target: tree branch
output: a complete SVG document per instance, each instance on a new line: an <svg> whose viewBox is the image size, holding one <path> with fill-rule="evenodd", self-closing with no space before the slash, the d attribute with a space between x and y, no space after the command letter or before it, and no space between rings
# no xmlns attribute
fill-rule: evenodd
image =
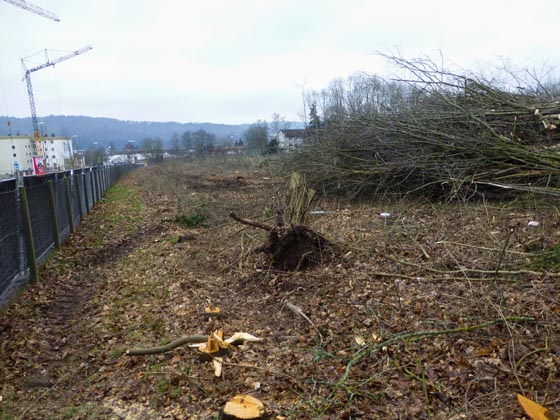
<svg viewBox="0 0 560 420"><path fill-rule="evenodd" d="M232 218L242 224L262 229L268 231L272 231L275 227L264 223L253 221L239 217L232 210L229 215Z"/></svg>
<svg viewBox="0 0 560 420"><path fill-rule="evenodd" d="M498 324L510 322L535 322L534 318L523 316L509 316L482 323L473 325L468 325L455 328L439 330L418 331L410 333L402 333L396 334L381 342L374 345L368 345L361 349L350 361L347 365L344 373L339 381L339 385L346 381L350 374L352 366L368 353L401 342L407 342L418 341L425 337L432 337L442 335L446 335L472 331L483 329Z"/></svg>
<svg viewBox="0 0 560 420"><path fill-rule="evenodd" d="M174 340L167 344L162 346L147 348L140 348L130 349L126 351L126 355L130 356L143 355L162 353L169 351L185 344L190 344L203 343L208 340L208 335L194 335L192 336L187 336Z"/></svg>

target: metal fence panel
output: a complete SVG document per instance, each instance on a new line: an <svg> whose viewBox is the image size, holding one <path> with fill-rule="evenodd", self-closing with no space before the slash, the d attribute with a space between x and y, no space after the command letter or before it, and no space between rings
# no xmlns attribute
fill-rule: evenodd
<svg viewBox="0 0 560 420"><path fill-rule="evenodd" d="M79 199L78 190L76 183L77 177L73 176L69 176L70 185L70 189L72 208L72 213L74 222L74 226L78 226L80 222L80 203Z"/></svg>
<svg viewBox="0 0 560 420"><path fill-rule="evenodd" d="M21 213L18 210L16 183L14 182L3 182L0 191L0 294L9 287L11 282L18 274L24 261L22 259L22 247L23 243L19 232L21 223L17 216Z"/></svg>
<svg viewBox="0 0 560 420"><path fill-rule="evenodd" d="M55 181L53 181L53 185L55 194L55 206L58 224L59 233L61 242L65 242L66 238L70 235L70 220L69 220L66 202L66 190L64 182L64 178L61 177Z"/></svg>
<svg viewBox="0 0 560 420"><path fill-rule="evenodd" d="M93 167L95 168L92 168L91 177L92 186L93 200L93 204L97 203L99 199L99 192L98 175L98 171L97 167Z"/></svg>
<svg viewBox="0 0 560 420"><path fill-rule="evenodd" d="M80 198L82 209L83 218L88 213L87 198L87 192L85 188L85 175L83 174L79 174L78 179L79 184L80 182Z"/></svg>
<svg viewBox="0 0 560 420"><path fill-rule="evenodd" d="M107 189L123 175L130 171L131 165L118 166L80 169L73 171L77 176L73 176L71 171L47 174L43 176L28 176L23 178L29 209L33 240L38 265L46 259L55 246L52 214L48 182L52 180L55 197L55 209L61 241L65 240L70 233L70 223L66 199L66 190L63 177L70 177L70 188L72 211L76 227ZM19 199L18 181L12 180L0 181L0 308L8 301L12 293L29 280L29 264L26 251L26 236L24 235L22 211ZM80 205L82 209L82 217L80 217ZM80 188L76 187L79 182Z"/></svg>
<svg viewBox="0 0 560 420"><path fill-rule="evenodd" d="M48 177L38 178L40 177L30 177L25 179L26 183L26 191L28 199L33 236L33 240L38 261L43 261L47 257L49 252L54 246L53 222L49 202L49 195L47 183Z"/></svg>
<svg viewBox="0 0 560 420"><path fill-rule="evenodd" d="M87 199L87 211L89 214L89 212L93 206L93 200L92 179L92 173L91 171L84 174L84 182Z"/></svg>

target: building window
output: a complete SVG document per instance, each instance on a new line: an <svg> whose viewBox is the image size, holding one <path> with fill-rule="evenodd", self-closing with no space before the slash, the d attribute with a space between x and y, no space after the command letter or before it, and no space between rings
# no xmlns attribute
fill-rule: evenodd
<svg viewBox="0 0 560 420"><path fill-rule="evenodd" d="M13 153L13 157L15 158L16 157L16 153Z"/></svg>
<svg viewBox="0 0 560 420"><path fill-rule="evenodd" d="M56 160L56 156L54 154L52 157L53 160Z"/></svg>
<svg viewBox="0 0 560 420"><path fill-rule="evenodd" d="M15 145L12 145L12 149L15 149Z"/></svg>

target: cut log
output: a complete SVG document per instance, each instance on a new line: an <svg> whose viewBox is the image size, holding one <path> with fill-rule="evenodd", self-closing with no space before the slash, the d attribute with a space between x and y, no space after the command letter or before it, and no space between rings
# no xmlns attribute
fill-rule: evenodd
<svg viewBox="0 0 560 420"><path fill-rule="evenodd" d="M264 420L268 418L264 404L256 398L250 395L236 395L226 403L221 416L221 420Z"/></svg>

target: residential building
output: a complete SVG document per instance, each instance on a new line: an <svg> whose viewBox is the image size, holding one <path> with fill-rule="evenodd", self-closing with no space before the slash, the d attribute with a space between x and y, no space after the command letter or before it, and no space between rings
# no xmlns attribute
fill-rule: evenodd
<svg viewBox="0 0 560 420"><path fill-rule="evenodd" d="M282 150L288 150L296 148L302 144L306 136L306 129L283 129L278 132L277 136L278 148Z"/></svg>
<svg viewBox="0 0 560 420"><path fill-rule="evenodd" d="M32 158L35 154L32 140L27 136L17 136L0 136L0 177L5 177L13 175L17 171L21 172L32 171L33 169L33 165Z"/></svg>
<svg viewBox="0 0 560 420"><path fill-rule="evenodd" d="M47 171L55 171L68 169L72 167L72 160L73 154L72 139L63 137L51 137L45 136L35 142L37 156L43 157L43 161Z"/></svg>

